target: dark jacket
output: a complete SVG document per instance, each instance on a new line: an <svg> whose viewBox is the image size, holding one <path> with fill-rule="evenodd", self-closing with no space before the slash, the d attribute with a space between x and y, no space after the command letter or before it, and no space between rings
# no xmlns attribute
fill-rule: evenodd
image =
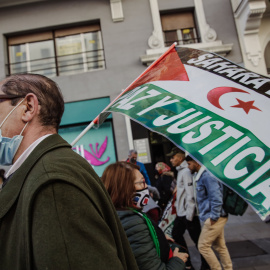
<svg viewBox="0 0 270 270"><path fill-rule="evenodd" d="M165 172L160 175L159 175L157 180L156 182L156 186L160 194L160 198L158 201L159 206L164 210L172 196L172 193L171 186L174 179L173 172Z"/></svg>
<svg viewBox="0 0 270 270"><path fill-rule="evenodd" d="M138 161L136 161L136 166L137 164L140 168L140 171L144 177L147 184L148 185L152 186L151 185L151 181L150 180L144 164Z"/></svg>
<svg viewBox="0 0 270 270"><path fill-rule="evenodd" d="M101 181L87 161L71 150L70 145L59 136L55 134L48 137L41 142L13 175L0 194L0 270L48 269L60 270L75 269L73 270L88 269L137 269L137 265L125 234L111 201Z"/></svg>
<svg viewBox="0 0 270 270"><path fill-rule="evenodd" d="M167 269L174 270L181 270L185 269L185 263L180 259L176 257L171 258L167 263L163 263L159 257L153 241L150 234L149 230L143 217L142 217L130 210L117 211L118 215L126 233L140 270L163 270Z"/></svg>

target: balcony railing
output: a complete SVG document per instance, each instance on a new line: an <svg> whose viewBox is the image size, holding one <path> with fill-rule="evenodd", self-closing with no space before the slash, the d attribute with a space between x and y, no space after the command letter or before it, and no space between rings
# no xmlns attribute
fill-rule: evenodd
<svg viewBox="0 0 270 270"><path fill-rule="evenodd" d="M177 45L185 45L189 44L200 43L201 41L201 39L199 38L193 38L189 39L175 40L166 40L165 42L165 46L167 47L171 45L175 42L177 42Z"/></svg>
<svg viewBox="0 0 270 270"><path fill-rule="evenodd" d="M37 59L6 64L7 70L7 75L23 73L35 73L51 77L62 75L66 75L84 72L105 68L105 61L103 48L99 50L88 51L72 54Z"/></svg>

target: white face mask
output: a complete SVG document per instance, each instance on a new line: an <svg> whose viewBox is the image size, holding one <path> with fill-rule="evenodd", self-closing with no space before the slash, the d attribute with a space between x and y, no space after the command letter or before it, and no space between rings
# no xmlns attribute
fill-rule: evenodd
<svg viewBox="0 0 270 270"><path fill-rule="evenodd" d="M26 123L26 124L19 135L14 136L13 138L3 137L2 136L1 130L2 126L7 119L11 114L24 100L24 99L18 103L10 112L2 122L0 126L0 165L12 165L12 162L15 155L18 149L23 138L22 134L28 123Z"/></svg>
<svg viewBox="0 0 270 270"><path fill-rule="evenodd" d="M141 190L137 190L133 198L133 201L134 205L138 207L139 208L143 208L146 204L147 206L148 200L149 202L149 197L150 197L148 188L146 186L146 188Z"/></svg>

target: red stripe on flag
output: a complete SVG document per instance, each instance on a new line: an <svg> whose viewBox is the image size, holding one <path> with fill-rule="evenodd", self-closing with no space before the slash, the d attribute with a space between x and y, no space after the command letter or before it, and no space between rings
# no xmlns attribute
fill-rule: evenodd
<svg viewBox="0 0 270 270"><path fill-rule="evenodd" d="M183 81L189 81L189 79L185 68L179 57L178 53L176 51L174 47L171 51L167 51L169 52L161 59L148 69L146 71L148 72L143 73L135 82L128 87L125 91L126 92L146 83L154 81L174 80Z"/></svg>
<svg viewBox="0 0 270 270"><path fill-rule="evenodd" d="M185 81L189 81L189 79L185 67L180 59L178 54L175 48L175 43L170 46L171 47L154 62L136 79L121 93L101 112L93 121L95 125L102 124L104 120L100 119L101 114L105 111L121 96L125 93L137 87L149 82L157 81L172 80ZM106 117L103 118L106 119Z"/></svg>

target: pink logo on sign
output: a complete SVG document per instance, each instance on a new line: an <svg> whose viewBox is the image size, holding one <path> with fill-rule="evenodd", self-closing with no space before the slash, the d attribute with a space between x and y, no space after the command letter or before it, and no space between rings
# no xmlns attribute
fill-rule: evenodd
<svg viewBox="0 0 270 270"><path fill-rule="evenodd" d="M110 160L110 157L108 156L105 161L101 161L100 159L101 159L107 147L108 138L107 135L104 141L100 147L99 148L99 143L96 143L95 146L95 150L93 149L93 145L91 144L89 144L91 151L92 152L86 151L88 150L83 149L83 153L80 154L85 157L85 158L91 165L96 166L100 166L106 163ZM75 148L72 149L77 150L77 152L79 151Z"/></svg>

